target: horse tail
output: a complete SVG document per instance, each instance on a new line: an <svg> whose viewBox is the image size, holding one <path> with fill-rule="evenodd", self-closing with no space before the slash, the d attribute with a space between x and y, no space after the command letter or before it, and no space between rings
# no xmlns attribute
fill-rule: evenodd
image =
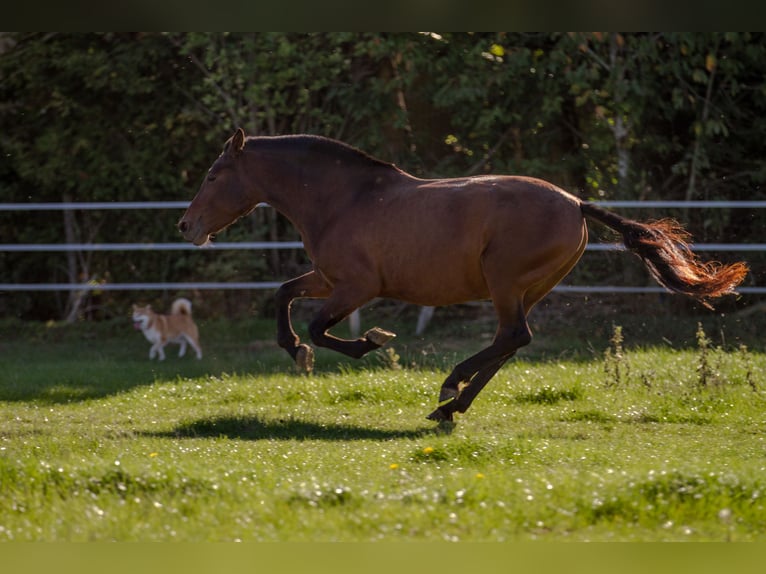
<svg viewBox="0 0 766 574"><path fill-rule="evenodd" d="M185 298L177 298L173 303L171 307L171 314L182 314L186 315L191 316L192 312L192 305L190 301Z"/></svg>
<svg viewBox="0 0 766 574"><path fill-rule="evenodd" d="M642 223L625 218L586 202L581 202L581 211L585 217L594 219L620 233L625 247L637 255L644 263L655 280L662 286L671 291L692 297L711 310L710 300L729 294L736 294L735 289L745 278L749 270L744 262L725 264L718 262L704 262L698 259L691 249L689 243L691 236L677 221L670 219Z"/></svg>

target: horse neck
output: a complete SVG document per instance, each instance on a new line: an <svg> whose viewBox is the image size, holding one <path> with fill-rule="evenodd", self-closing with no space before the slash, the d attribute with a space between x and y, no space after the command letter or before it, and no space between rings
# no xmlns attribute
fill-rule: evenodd
<svg viewBox="0 0 766 574"><path fill-rule="evenodd" d="M253 181L270 182L261 189L257 195L287 218L298 229L305 241L310 240L323 230L330 219L335 219L340 211L361 193L365 193L370 185L372 170L362 170L337 165L331 161L324 163L319 162L313 163L286 155L274 156L269 158L263 157L254 162ZM380 170L387 177L401 173L394 169L392 174L386 174L386 169Z"/></svg>

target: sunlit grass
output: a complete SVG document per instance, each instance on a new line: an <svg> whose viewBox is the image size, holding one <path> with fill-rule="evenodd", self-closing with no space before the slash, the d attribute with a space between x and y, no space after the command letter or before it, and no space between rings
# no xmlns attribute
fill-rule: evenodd
<svg viewBox="0 0 766 574"><path fill-rule="evenodd" d="M211 344L204 360L169 356L164 364L150 363L142 340L118 336L103 339L97 350L70 340L37 345L18 340L0 361L0 540L184 540L363 541L386 540L764 540L766 536L766 379L766 355L737 349L711 351L707 386L699 385L699 352L651 348L624 351L620 383L611 380L602 355L589 360L514 361L505 366L453 429L439 429L423 417L432 410L447 368L430 355L419 365L416 352L399 352L403 369L384 368L385 360L374 357L361 363L325 361L313 377L298 375L277 349L246 350Z"/></svg>

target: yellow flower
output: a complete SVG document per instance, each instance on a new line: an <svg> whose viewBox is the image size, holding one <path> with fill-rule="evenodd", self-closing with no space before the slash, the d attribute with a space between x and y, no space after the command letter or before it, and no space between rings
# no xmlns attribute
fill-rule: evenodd
<svg viewBox="0 0 766 574"><path fill-rule="evenodd" d="M422 452L427 455L432 453L434 450L434 448L429 446L427 447L425 447Z"/></svg>
<svg viewBox="0 0 766 574"><path fill-rule="evenodd" d="M393 463L388 467L392 470L395 470L399 468L399 465L397 463Z"/></svg>
<svg viewBox="0 0 766 574"><path fill-rule="evenodd" d="M475 476L475 478L479 479L483 479L485 476L484 474L479 472Z"/></svg>
<svg viewBox="0 0 766 574"><path fill-rule="evenodd" d="M158 456L158 453L157 452L153 452L149 454L149 457L155 458L154 457Z"/></svg>

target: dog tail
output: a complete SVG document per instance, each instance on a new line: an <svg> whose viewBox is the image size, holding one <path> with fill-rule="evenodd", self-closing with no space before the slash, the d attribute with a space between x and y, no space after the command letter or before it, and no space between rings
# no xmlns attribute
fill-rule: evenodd
<svg viewBox="0 0 766 574"><path fill-rule="evenodd" d="M182 314L190 316L192 315L192 304L188 299L184 298L177 298L173 303L171 307L171 314Z"/></svg>

